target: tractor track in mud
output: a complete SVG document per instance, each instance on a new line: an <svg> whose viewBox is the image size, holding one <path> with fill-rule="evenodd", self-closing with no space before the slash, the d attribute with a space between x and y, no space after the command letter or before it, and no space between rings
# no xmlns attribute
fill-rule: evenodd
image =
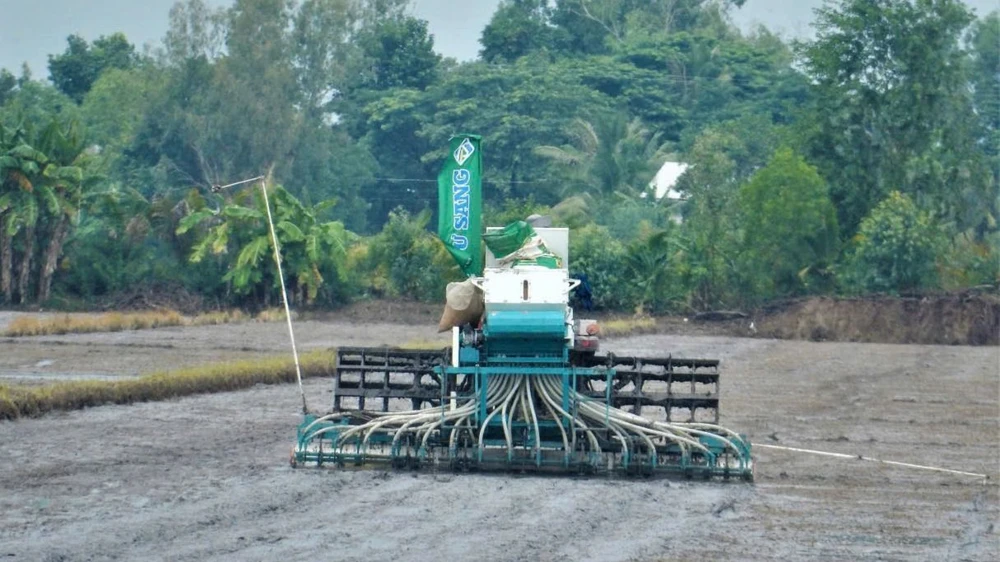
<svg viewBox="0 0 1000 562"><path fill-rule="evenodd" d="M295 385L258 386L248 390L126 406L108 406L0 424L0 560L383 560L618 561L689 560L875 560L992 560L1000 556L998 473L1000 466L1000 348L803 342L704 336L647 335L605 342L616 353L722 358L722 424L748 434L752 441L870 456L992 474L988 481L757 448L757 484L471 474L291 469L287 461L300 411ZM286 350L285 326L277 323L0 339L0 370L6 374L61 371L123 376L226 359L252 359ZM441 340L431 327L311 321L295 324L301 349ZM329 405L329 381L310 378L304 383L311 408L322 409Z"/></svg>

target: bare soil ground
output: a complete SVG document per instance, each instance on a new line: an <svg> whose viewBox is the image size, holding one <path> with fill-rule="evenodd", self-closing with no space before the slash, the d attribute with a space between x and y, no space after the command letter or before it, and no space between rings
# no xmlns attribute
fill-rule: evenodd
<svg viewBox="0 0 1000 562"><path fill-rule="evenodd" d="M865 455L991 474L989 481L758 448L756 484L427 473L290 469L287 460L299 414L297 388L287 385L129 406L108 406L0 425L0 560L456 560L544 561L567 560L995 560L1000 558L1000 446L1000 348L784 341L713 336L648 335L605 342L612 351L723 358L722 422L759 442ZM228 358L253 358L287 349L283 323L182 328L0 340L0 375L12 379L77 376L125 376ZM331 320L296 323L301 348L445 340L429 325L370 324ZM329 381L314 379L305 384L311 407L322 410L329 401Z"/></svg>

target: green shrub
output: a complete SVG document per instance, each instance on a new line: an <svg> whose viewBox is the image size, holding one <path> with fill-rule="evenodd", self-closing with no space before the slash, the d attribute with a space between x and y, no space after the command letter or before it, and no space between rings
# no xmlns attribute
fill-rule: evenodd
<svg viewBox="0 0 1000 562"><path fill-rule="evenodd" d="M858 233L853 240L853 247L846 257L841 276L842 283L850 290L864 292L887 292L892 293L937 288L939 282L936 261L943 247L944 237L941 229L926 212L920 210L908 196L898 191L894 191L883 201L861 222Z"/></svg>
<svg viewBox="0 0 1000 562"><path fill-rule="evenodd" d="M398 208L390 213L390 218L381 232L365 241L364 248L353 252L354 258L364 269L369 291L376 296L403 297L426 302L443 302L447 283L460 278L458 267L438 239L427 228L431 213L426 211L412 218L404 209Z"/></svg>
<svg viewBox="0 0 1000 562"><path fill-rule="evenodd" d="M743 218L743 239L739 262L741 271L752 299L764 299L795 294L830 287L825 273L836 256L838 233L835 209L830 199L827 186L816 169L788 148L778 150L765 167L760 170L740 189L739 200Z"/></svg>
<svg viewBox="0 0 1000 562"><path fill-rule="evenodd" d="M625 269L627 257L626 247L611 235L607 228L596 225L590 225L574 230L570 235L570 269L572 273L582 273L586 275L592 288L595 308L609 310L631 310L637 303L635 284Z"/></svg>
<svg viewBox="0 0 1000 562"><path fill-rule="evenodd" d="M941 287L946 290L954 290L983 285L1000 285L1000 232L994 232L981 241L966 233L953 237L940 259L938 268Z"/></svg>

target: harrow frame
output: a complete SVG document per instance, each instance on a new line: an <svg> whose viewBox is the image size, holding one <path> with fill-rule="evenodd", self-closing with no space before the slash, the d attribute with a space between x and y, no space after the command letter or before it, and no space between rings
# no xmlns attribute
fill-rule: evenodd
<svg viewBox="0 0 1000 562"><path fill-rule="evenodd" d="M377 465L401 469L501 470L582 474L612 474L753 480L753 464L749 441L709 429L699 440L704 449L683 451L672 443L659 443L641 453L639 438L632 438L627 447L605 427L581 426L579 410L585 400L609 413L614 408L622 408L643 416L645 410L660 411L666 421L682 419L709 428L718 421L718 360L667 358L643 358L588 354L574 355L567 366L561 358L537 358L533 361L492 361L455 367L449 364L450 350L409 350L394 348L345 347L338 350L333 383L332 411L326 416L308 415L299 427L291 461L293 466L311 465L339 467ZM487 411L485 396L492 376L548 377L561 387L562 413L556 419L540 421L536 429L522 420L509 423L516 447L507 447L501 422ZM390 435L353 436L340 443L344 431L396 410L400 407L441 409L442 420L438 428L421 443L409 435L395 440ZM459 426L444 421L444 411L472 399L478 403L470 424ZM593 432L600 450L585 445L584 432ZM559 436L572 436L569 450ZM480 441L471 438L472 430L482 431ZM736 444L736 451L724 444L727 439Z"/></svg>

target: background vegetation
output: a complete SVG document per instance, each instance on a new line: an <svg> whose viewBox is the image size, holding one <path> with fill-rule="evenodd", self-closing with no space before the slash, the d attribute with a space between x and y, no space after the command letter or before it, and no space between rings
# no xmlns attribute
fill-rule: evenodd
<svg viewBox="0 0 1000 562"><path fill-rule="evenodd" d="M840 0L817 12L815 40L790 44L764 28L741 34L727 18L741 0L504 0L483 32L478 60L461 63L437 56L425 22L408 15L406 0L237 0L231 9L214 12L199 0L184 0L171 9L169 30L158 48L140 54L122 33L87 41L71 35L65 51L49 56L49 81L0 70L0 304L85 304L139 287L174 287L219 305L261 309L278 302L260 193L253 187L213 193L211 186L267 173L293 299L298 306L331 306L370 296L441 300L444 284L458 274L432 233L436 174L450 134L471 130L484 135L487 222L495 224L541 211L571 229L572 270L588 275L598 308L658 312L753 305L769 299L812 294L949 290L998 282L1000 149L1000 15L975 16L958 0ZM667 160L688 164L671 197L657 198L649 182Z"/></svg>

